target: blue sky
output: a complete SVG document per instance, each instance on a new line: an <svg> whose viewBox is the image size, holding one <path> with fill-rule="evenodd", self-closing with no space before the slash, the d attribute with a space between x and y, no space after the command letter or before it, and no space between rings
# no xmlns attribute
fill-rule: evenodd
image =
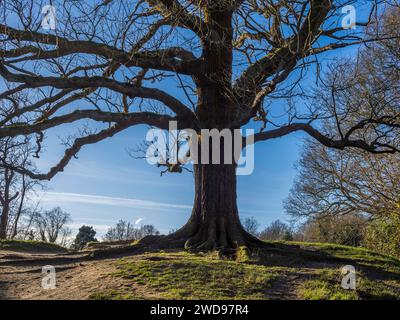
<svg viewBox="0 0 400 320"><path fill-rule="evenodd" d="M48 183L45 192L39 194L41 207L47 209L58 205L71 214L74 221L71 226L76 230L82 224L93 225L100 235L120 219L136 222L140 219L139 224L153 224L162 232L167 232L184 224L190 215L194 192L192 173L160 175L160 169L150 165L145 160L132 158L126 150L144 140L146 131L143 127L130 129L110 139L95 145L85 147L79 154L79 158L72 161L65 170ZM255 169L252 175L238 177L238 201L241 217L254 216L263 226L276 219L286 219L282 206L282 200L287 196L296 172L293 167L298 156L301 145L301 135L291 135L283 138L256 145L255 154ZM63 152L58 140L50 135L45 154L40 163L40 168L44 170L54 164Z"/></svg>
<svg viewBox="0 0 400 320"><path fill-rule="evenodd" d="M73 221L71 226L75 232L83 224L94 226L100 238L110 226L114 226L121 218L139 224L153 224L163 233L180 227L186 222L190 214L194 193L192 173L160 175L160 169L150 165L145 160L133 159L126 150L134 147L145 139L146 127L139 127L129 129L110 139L94 145L86 146L79 154L79 159L72 160L64 172L60 173L46 185L46 190L38 195L41 207L47 209L58 206L71 214ZM282 203L288 194L296 174L294 165L298 159L304 135L298 133L257 144L255 150L255 169L251 176L238 176L238 206L242 218L254 216L264 228L275 219L287 220ZM57 136L63 136L73 132L73 125L54 130L50 130L47 135L45 152L38 163L39 170L46 171L57 163L63 153L63 149ZM326 62L331 57L354 55L355 47L333 53L329 53L320 58ZM302 84L309 88L313 85L312 80L306 80ZM176 89L167 91L183 99ZM312 79L313 75L311 70L308 79Z"/></svg>
<svg viewBox="0 0 400 320"><path fill-rule="evenodd" d="M60 173L47 184L47 190L40 197L41 207L46 209L58 206L70 213L74 221L71 225L75 233L82 224L93 225L100 237L112 226L122 219L141 224L152 224L163 233L167 233L182 226L190 216L194 193L193 175L187 171L180 174L166 174L161 177L159 168L150 165L143 159L135 159L130 156L128 150L136 147L145 140L147 128L143 126L128 129L110 139L94 145L85 146L79 154L79 158L71 161L64 172ZM289 221L290 217L284 213L283 202L288 195L296 174L294 166L298 159L306 134L295 133L280 138L258 143L255 148L255 170L250 176L238 176L238 205L241 218L255 217L263 228L275 220ZM74 126L68 125L64 127L48 131L45 152L38 164L41 171L46 171L58 161L65 150L60 144L59 136L64 136L74 132ZM335 57L349 57L355 54L357 48L352 47L323 55L324 66ZM312 68L302 83L308 90L315 85ZM179 94L175 89L167 92Z"/></svg>

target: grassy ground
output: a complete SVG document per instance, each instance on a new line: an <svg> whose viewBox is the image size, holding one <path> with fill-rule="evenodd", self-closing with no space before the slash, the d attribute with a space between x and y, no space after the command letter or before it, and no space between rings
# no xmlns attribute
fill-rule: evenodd
<svg viewBox="0 0 400 320"><path fill-rule="evenodd" d="M272 243L279 245L299 246L300 250L299 255L260 254L246 262L222 260L214 254L192 254L184 252L166 252L145 254L139 259L123 258L116 263L117 269L111 276L124 279L129 284L119 289L93 293L91 299L143 299L143 292L147 292L147 298L176 299L295 299L318 300L400 299L400 262L394 258L378 254L364 249L327 244L295 243ZM341 267L351 264L356 268L356 290L346 290L341 287L342 278ZM320 254L327 257L326 262L320 255L314 262L308 255L304 256L304 252ZM130 289L132 287L142 287L140 296Z"/></svg>
<svg viewBox="0 0 400 320"><path fill-rule="evenodd" d="M118 257L97 257L90 251L64 254L59 251L59 247L38 242L17 242L1 241L0 246L0 299L124 299L283 299L332 300L400 299L400 261L392 257L379 254L365 249L328 244L284 242L268 242L269 249L257 252L249 258L242 251L237 261L222 259L215 253L191 253L180 251L162 251L144 252L128 248ZM42 290L41 286L43 265L55 265L57 272L57 288L53 290ZM342 267L349 265L354 266L356 273L356 290L346 290L342 288Z"/></svg>
<svg viewBox="0 0 400 320"><path fill-rule="evenodd" d="M0 240L0 250L8 251L21 252L42 252L46 253L59 252L65 252L68 251L64 248L55 244L48 243L39 241L35 241L9 240Z"/></svg>
<svg viewBox="0 0 400 320"><path fill-rule="evenodd" d="M118 261L118 270L114 275L147 287L152 291L156 291L165 299L263 299L266 291L276 277L276 273L264 266L244 264L226 260L221 260L215 255L195 255L183 252L167 253L148 254L138 261L132 261L128 259L122 259ZM123 293L111 292L111 298L130 298L129 293ZM94 298L107 298L110 293L94 295Z"/></svg>

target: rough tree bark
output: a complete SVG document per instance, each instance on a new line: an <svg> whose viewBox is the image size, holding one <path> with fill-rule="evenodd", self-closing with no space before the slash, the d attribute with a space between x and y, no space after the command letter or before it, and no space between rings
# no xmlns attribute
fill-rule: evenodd
<svg viewBox="0 0 400 320"><path fill-rule="evenodd" d="M212 164L212 149L208 150L209 164L201 164L194 165L194 175L195 193L193 209L189 220L184 227L161 241L167 246L176 246L194 250L208 250L217 249L227 253L242 246L247 247L262 246L263 243L245 231L240 222L237 204L236 187L236 165L234 161L234 146L230 146L232 159L228 160L223 158L224 141L220 141L221 151L220 164ZM198 98L197 114L203 128L222 130L228 128L235 116L235 105L232 99L232 71L233 51L232 44L233 40L232 11L228 10L210 10L205 22L211 25L214 32L207 40L203 47L203 56L206 62L204 77L198 80ZM143 239L143 243L150 243L151 239Z"/></svg>
<svg viewBox="0 0 400 320"><path fill-rule="evenodd" d="M237 205L236 186L236 164L199 164L194 166L194 172L195 194L192 212L189 220L181 229L174 233L165 237L150 236L142 240L141 243L146 244L156 244L161 247L179 247L192 250L209 250L216 249L226 253L230 253L240 247L254 248L255 247L263 247L264 243L245 231L241 224Z"/></svg>
<svg viewBox="0 0 400 320"><path fill-rule="evenodd" d="M6 239L7 237L7 228L9 216L9 207L7 203L5 203L2 207L0 222L0 239Z"/></svg>
<svg viewBox="0 0 400 320"><path fill-rule="evenodd" d="M20 197L17 211L16 211L11 233L10 238L13 239L17 236L19 223L24 206L25 201L26 193L28 189L28 184L24 175L22 175L22 184Z"/></svg>
<svg viewBox="0 0 400 320"><path fill-rule="evenodd" d="M6 168L4 171L2 178L4 181L4 185L2 190L0 190L0 202L2 209L1 208L0 225L0 239L7 239L7 234L9 222L10 208L10 204L18 197L19 193L17 192L13 195L11 195L11 185L15 174L13 171Z"/></svg>

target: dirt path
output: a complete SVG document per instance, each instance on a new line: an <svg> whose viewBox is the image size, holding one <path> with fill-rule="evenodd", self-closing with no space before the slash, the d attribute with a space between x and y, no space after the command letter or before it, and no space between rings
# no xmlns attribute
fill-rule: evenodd
<svg viewBox="0 0 400 320"><path fill-rule="evenodd" d="M268 289L268 298L272 300L295 300L298 298L297 289L303 278L305 273L299 272L295 274L287 272L281 272L278 279L272 283L272 287Z"/></svg>
<svg viewBox="0 0 400 320"><path fill-rule="evenodd" d="M139 299L156 299L160 297L156 290L137 284L133 281L111 275L118 271L116 261L123 255L110 258L99 258L95 260L87 259L89 252L74 254L34 254L0 251L0 299L21 299L84 300L89 298L96 293L113 291L126 292ZM266 295L268 299L289 300L298 298L297 290L301 283L312 276L318 269L327 265L303 266L296 268L277 268L278 277L267 290ZM56 269L57 288L53 290L43 290L42 285L42 266L51 265ZM131 261L146 259L144 255L139 252L131 255L127 258Z"/></svg>
<svg viewBox="0 0 400 320"><path fill-rule="evenodd" d="M83 254L72 255L58 254L32 254L0 251L0 299L21 299L82 300L89 299L93 293L124 289L140 299L159 299L157 292L119 277L115 277L111 274L117 271L116 264L116 258L82 261ZM274 283L268 294L273 299L296 299L296 287L301 275L284 274ZM53 265L56 270L57 287L53 290L44 290L41 285L43 277L42 268L46 265ZM142 254L129 256L129 260L145 259Z"/></svg>
<svg viewBox="0 0 400 320"><path fill-rule="evenodd" d="M128 284L121 279L109 275L116 271L115 263L115 259L106 259L91 261L81 261L82 255L38 254L28 254L0 251L0 299L77 299L75 300L87 299L95 292L106 290L112 290ZM43 280L42 267L46 265L53 265L56 270L57 289L51 290L44 290L42 287L42 278Z"/></svg>

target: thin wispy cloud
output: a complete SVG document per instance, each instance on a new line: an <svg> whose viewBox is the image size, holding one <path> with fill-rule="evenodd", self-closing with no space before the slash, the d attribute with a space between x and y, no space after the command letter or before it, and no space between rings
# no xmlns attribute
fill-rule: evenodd
<svg viewBox="0 0 400 320"><path fill-rule="evenodd" d="M187 205L176 204L152 201L138 199L93 195L75 193L53 192L45 192L40 194L40 201L43 203L78 203L98 205L106 205L110 206L123 207L143 209L156 209L160 210L177 209L191 209L191 206Z"/></svg>
<svg viewBox="0 0 400 320"><path fill-rule="evenodd" d="M144 219L145 218L140 218L135 221L135 225L139 225Z"/></svg>
<svg viewBox="0 0 400 320"><path fill-rule="evenodd" d="M85 217L83 218L78 217L73 219L75 220L73 221L88 222L86 223L97 222L95 223L100 222L104 224L115 224L119 221L115 219L110 219L96 218L98 217L94 218Z"/></svg>
<svg viewBox="0 0 400 320"><path fill-rule="evenodd" d="M81 224L83 223L77 223L73 222L73 223L68 224L68 227L72 229L75 234L79 229L81 227L84 225L92 226L97 233L102 234L106 233L109 229L111 227L110 225L96 224L91 223L87 223Z"/></svg>
<svg viewBox="0 0 400 320"><path fill-rule="evenodd" d="M153 179L154 175L146 171L139 170L128 167L118 167L118 170L104 166L99 166L94 162L86 162L88 161L82 163L78 162L74 162L73 166L70 169L63 173L66 176L70 176L94 180L108 181L112 183L126 183L132 185L132 183L143 185L143 184L156 186L160 185L169 185L169 182L164 179ZM182 183L176 182L175 181L175 186ZM131 178L134 174L134 179Z"/></svg>

